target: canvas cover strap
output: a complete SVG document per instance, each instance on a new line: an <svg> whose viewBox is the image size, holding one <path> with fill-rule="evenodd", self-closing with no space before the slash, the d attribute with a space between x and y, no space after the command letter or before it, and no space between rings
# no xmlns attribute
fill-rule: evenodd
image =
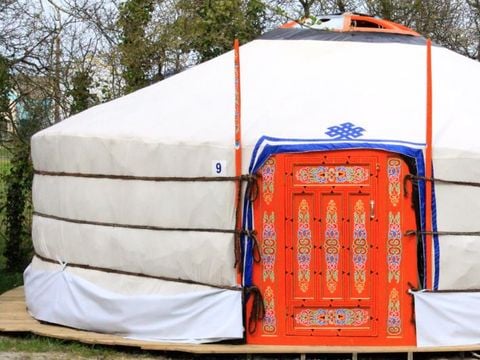
<svg viewBox="0 0 480 360"><path fill-rule="evenodd" d="M43 261L55 264L61 264L63 269L67 268L65 267L79 268L87 270L92 270L122 275L126 275L159 280L189 284L206 286L214 288L236 291L241 291L242 288L235 286L224 286L218 285L199 282L185 279L177 278L173 278L161 276L155 276L142 273L137 273L95 266L85 264L71 263L67 263L56 260L40 255L35 252L34 256Z"/></svg>
<svg viewBox="0 0 480 360"><path fill-rule="evenodd" d="M446 289L438 290L421 289L423 290L418 290L418 291L422 292L431 293L479 293L480 291L480 289ZM411 293L413 294L416 290L412 290Z"/></svg>
<svg viewBox="0 0 480 360"><path fill-rule="evenodd" d="M255 333L257 324L257 322L263 320L265 316L265 306L264 302L263 297L260 290L257 286L253 285L245 288L245 294L248 300L251 296L252 300L252 304L249 318L248 323L248 330L250 334Z"/></svg>
<svg viewBox="0 0 480 360"><path fill-rule="evenodd" d="M407 181L415 182L422 181L428 181L434 183L438 183L456 185L465 186L480 187L480 183L478 182L464 181L448 180L432 177L419 176L417 175L411 174L407 174L404 178L404 191L406 196L407 194L407 190L406 185Z"/></svg>
<svg viewBox="0 0 480 360"><path fill-rule="evenodd" d="M480 236L480 231L471 231L467 232L457 231L424 231L412 230L408 230L405 232L405 236L422 235L429 235L450 236Z"/></svg>
<svg viewBox="0 0 480 360"><path fill-rule="evenodd" d="M166 177L144 176L121 175L105 174L79 173L46 171L34 169L34 175L51 176L73 177L88 178L106 179L123 180L149 181L158 182L208 182L237 181L250 183L256 181L256 176L251 174L244 174L237 176L217 176L207 177L203 176L199 177L178 177L170 176Z"/></svg>
<svg viewBox="0 0 480 360"><path fill-rule="evenodd" d="M234 248L235 256L235 262L234 266L237 267L241 262L241 235L249 237L255 236L250 232L246 232L239 228L241 215L240 207L242 196L242 183L246 181L245 197L252 201L256 200L258 193L258 188L256 175L252 174L241 174L237 176L189 177L171 177L139 176L83 173L61 172L34 170L34 174L44 176L67 177L102 179L107 179L133 181L170 182L218 182L233 181L237 182L237 198L235 211L237 222L234 230L207 228L176 228L152 226L144 226L96 222L70 219L59 217L38 212L34 212L35 215L47 218L81 224L118 227L149 230L164 231L183 231L206 232L229 233L235 234L235 244Z"/></svg>
<svg viewBox="0 0 480 360"><path fill-rule="evenodd" d="M90 225L113 227L144 230L161 231L173 231L196 232L207 232L224 233L228 233L248 236L252 232L245 230L226 229L208 228L190 228L168 227L154 226L146 225L124 224L83 220L74 219L56 216L35 211L34 210L33 215L45 218L77 224Z"/></svg>

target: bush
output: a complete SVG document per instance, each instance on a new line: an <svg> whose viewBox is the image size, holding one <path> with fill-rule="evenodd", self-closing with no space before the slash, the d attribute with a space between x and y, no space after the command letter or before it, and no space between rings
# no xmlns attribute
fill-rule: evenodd
<svg viewBox="0 0 480 360"><path fill-rule="evenodd" d="M31 220L32 208L31 191L33 176L33 167L30 156L30 139L33 134L48 125L48 117L49 111L48 102L42 101L30 101L23 99L24 110L23 117L17 120L15 130L11 135L11 139L8 144L8 149L10 153L9 169L3 177L5 203L2 209L4 234L4 243L5 271L9 273L19 273L23 271L32 257L31 228Z"/></svg>
<svg viewBox="0 0 480 360"><path fill-rule="evenodd" d="M22 273L12 273L14 274L6 273L2 273L0 270L0 294L4 293L4 292L13 288L15 288L22 285L23 283L23 277Z"/></svg>
<svg viewBox="0 0 480 360"><path fill-rule="evenodd" d="M5 234L5 244L4 255L6 259L6 271L11 273L22 272L29 262L32 255L32 247L30 239L31 223L31 190L33 175L33 171L30 158L30 148L29 143L17 142L12 150L12 155L9 172L4 176L5 188L6 202L4 210Z"/></svg>

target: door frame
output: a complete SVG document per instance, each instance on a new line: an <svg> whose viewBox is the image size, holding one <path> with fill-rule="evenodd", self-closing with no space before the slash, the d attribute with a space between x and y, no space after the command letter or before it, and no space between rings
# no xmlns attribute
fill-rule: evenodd
<svg viewBox="0 0 480 360"><path fill-rule="evenodd" d="M266 319L256 327L266 335L261 337L249 336L247 340L250 343L274 343L283 344L293 340L295 344L305 343L310 344L308 337L294 336L290 338L283 336L279 336L273 332L270 339L268 333L268 328L278 328L282 321L287 315L281 311L272 318L272 308L277 307L278 304L273 303L275 300L271 293L281 293L285 294L286 290L285 285L285 281L272 282L272 287L264 289L264 296L266 312ZM260 192L259 196L273 196L274 193L276 198L275 203L285 203L285 180L284 176L279 176L275 177L275 172L285 172L285 162L289 155L289 151L270 158L262 164L259 174L262 178L260 185ZM276 221L274 232L269 234L265 232L265 224L277 220L272 218L272 213L265 212L263 220L257 215L257 227L261 233L262 241L267 237L278 237L281 233L285 234L285 226L284 221ZM267 263L263 268L262 278L266 278L278 276ZM364 341L359 342L362 345L378 345L378 339L374 337L371 341L364 337ZM335 345L337 344L346 345L345 341L336 339L330 337L328 344ZM327 152L309 152L299 156L307 157L323 155ZM391 343L397 345L413 345L411 335L408 344L394 339ZM278 267L285 269L285 260L280 258L276 259ZM344 149L337 149L340 151L328 151L328 154L338 153L345 153ZM277 211L275 215L281 218L285 218L285 213L281 214ZM377 149L384 154L384 149ZM269 254L262 254L268 259ZM363 151L371 151L373 150L368 148ZM414 269L415 273L417 269L415 265ZM388 341L383 343L384 345L389 343ZM325 341L322 336L320 340ZM266 249L271 252L273 249ZM388 153L393 154L390 150ZM253 215L251 219L253 223Z"/></svg>

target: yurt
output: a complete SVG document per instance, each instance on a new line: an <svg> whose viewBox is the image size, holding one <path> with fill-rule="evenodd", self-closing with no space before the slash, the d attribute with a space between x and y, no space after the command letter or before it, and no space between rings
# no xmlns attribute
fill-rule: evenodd
<svg viewBox="0 0 480 360"><path fill-rule="evenodd" d="M35 255L24 275L28 311L36 319L75 328L151 341L196 343L226 340L266 345L427 346L480 344L480 143L477 137L480 126L480 64L433 43L411 30L385 20L353 13L315 18L302 24L290 23L232 51L134 93L84 111L36 134L32 139L34 216L32 233Z"/></svg>

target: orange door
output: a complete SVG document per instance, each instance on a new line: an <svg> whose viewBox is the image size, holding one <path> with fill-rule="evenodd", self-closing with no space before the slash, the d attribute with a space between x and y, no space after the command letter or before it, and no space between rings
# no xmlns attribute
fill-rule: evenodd
<svg viewBox="0 0 480 360"><path fill-rule="evenodd" d="M408 293L409 284L416 286L417 280L416 244L412 237L402 237L404 230L415 228L415 214L408 199L403 197L402 177L410 171L400 156L380 151L357 150L317 153L277 155L269 159L260 171L261 179L261 196L255 205L255 222L259 238L262 261L254 267L254 283L260 287L264 296L266 316L254 334L249 336L248 343L277 344L371 345L415 345L412 299Z"/></svg>

